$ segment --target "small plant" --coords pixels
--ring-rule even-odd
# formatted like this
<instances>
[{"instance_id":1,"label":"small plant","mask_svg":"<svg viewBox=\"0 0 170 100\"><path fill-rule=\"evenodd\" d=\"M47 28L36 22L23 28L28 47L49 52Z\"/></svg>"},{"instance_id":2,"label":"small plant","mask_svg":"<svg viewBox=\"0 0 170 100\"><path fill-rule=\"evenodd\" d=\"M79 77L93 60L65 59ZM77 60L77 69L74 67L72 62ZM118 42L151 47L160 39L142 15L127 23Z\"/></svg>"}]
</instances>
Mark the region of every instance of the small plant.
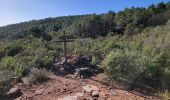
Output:
<instances>
[{"instance_id":1,"label":"small plant","mask_svg":"<svg viewBox=\"0 0 170 100\"><path fill-rule=\"evenodd\" d=\"M165 100L169 100L170 93L166 90L165 91L162 95L162 99Z\"/></svg>"},{"instance_id":2,"label":"small plant","mask_svg":"<svg viewBox=\"0 0 170 100\"><path fill-rule=\"evenodd\" d=\"M167 23L167 25L170 25L170 18Z\"/></svg>"},{"instance_id":3,"label":"small plant","mask_svg":"<svg viewBox=\"0 0 170 100\"><path fill-rule=\"evenodd\" d=\"M2 59L0 63L0 69L3 70L7 69L10 70L14 71L14 74L18 77L22 77L23 73L23 65L17 58L13 57L6 57Z\"/></svg>"},{"instance_id":4,"label":"small plant","mask_svg":"<svg viewBox=\"0 0 170 100\"><path fill-rule=\"evenodd\" d=\"M9 84L11 80L14 75L13 71L6 70L2 70L1 72L0 70L0 87L6 85L4 84Z\"/></svg>"},{"instance_id":5,"label":"small plant","mask_svg":"<svg viewBox=\"0 0 170 100\"><path fill-rule=\"evenodd\" d=\"M33 82L40 83L48 80L49 79L48 75L45 70L40 69L36 68L32 68L29 74L29 78L31 82Z\"/></svg>"},{"instance_id":6,"label":"small plant","mask_svg":"<svg viewBox=\"0 0 170 100\"><path fill-rule=\"evenodd\" d=\"M94 55L92 58L92 64L93 66L97 66L97 59Z\"/></svg>"}]
</instances>

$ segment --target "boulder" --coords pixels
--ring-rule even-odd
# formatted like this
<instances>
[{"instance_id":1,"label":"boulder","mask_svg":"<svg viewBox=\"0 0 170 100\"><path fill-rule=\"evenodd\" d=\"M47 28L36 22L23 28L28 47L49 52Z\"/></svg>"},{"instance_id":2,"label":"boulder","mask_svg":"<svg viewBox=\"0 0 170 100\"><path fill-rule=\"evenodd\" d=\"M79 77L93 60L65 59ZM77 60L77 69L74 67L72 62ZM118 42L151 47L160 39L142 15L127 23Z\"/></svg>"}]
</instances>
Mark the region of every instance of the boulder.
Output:
<instances>
[{"instance_id":1,"label":"boulder","mask_svg":"<svg viewBox=\"0 0 170 100\"><path fill-rule=\"evenodd\" d=\"M6 94L8 97L12 97L21 95L22 93L21 94L21 89L17 88L18 87L14 87L10 89Z\"/></svg>"}]
</instances>

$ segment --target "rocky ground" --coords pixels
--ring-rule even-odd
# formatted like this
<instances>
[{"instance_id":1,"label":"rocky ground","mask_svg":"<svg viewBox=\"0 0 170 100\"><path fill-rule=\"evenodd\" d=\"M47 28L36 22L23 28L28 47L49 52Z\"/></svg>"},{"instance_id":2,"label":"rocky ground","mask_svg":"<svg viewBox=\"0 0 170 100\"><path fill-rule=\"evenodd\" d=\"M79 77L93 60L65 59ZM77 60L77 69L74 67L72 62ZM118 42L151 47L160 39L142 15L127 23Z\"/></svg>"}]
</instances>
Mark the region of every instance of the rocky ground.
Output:
<instances>
[{"instance_id":1,"label":"rocky ground","mask_svg":"<svg viewBox=\"0 0 170 100\"><path fill-rule=\"evenodd\" d=\"M153 100L157 99L157 98L150 96L145 96L141 94L134 92L130 92L126 90L114 88L109 87L109 86L104 84L101 79L102 79L100 74L96 76L86 79L74 79L69 75L63 77L57 76L51 73L50 77L52 78L48 81L44 83L40 84L34 84L20 83L14 86L14 88L16 88L21 91L22 95L14 100L138 100L153 99Z\"/></svg>"},{"instance_id":2,"label":"rocky ground","mask_svg":"<svg viewBox=\"0 0 170 100\"><path fill-rule=\"evenodd\" d=\"M158 98L151 96L145 95L141 93L135 91L122 88L119 88L119 83L116 85L114 85L118 87L114 87L107 84L105 84L109 82L105 82L104 79L103 75L99 69L95 67L90 64L90 57L77 55L74 55L68 59L68 63L67 66L64 66L63 62L58 62L54 65L57 67L51 69L51 72L47 72L50 78L51 79L46 82L44 82L40 84L35 84L29 83L29 79L27 78L22 78L22 82L19 83L12 87L7 94L11 97L14 97L12 98L7 98L13 100L143 100L150 99L157 100Z\"/></svg>"}]
</instances>

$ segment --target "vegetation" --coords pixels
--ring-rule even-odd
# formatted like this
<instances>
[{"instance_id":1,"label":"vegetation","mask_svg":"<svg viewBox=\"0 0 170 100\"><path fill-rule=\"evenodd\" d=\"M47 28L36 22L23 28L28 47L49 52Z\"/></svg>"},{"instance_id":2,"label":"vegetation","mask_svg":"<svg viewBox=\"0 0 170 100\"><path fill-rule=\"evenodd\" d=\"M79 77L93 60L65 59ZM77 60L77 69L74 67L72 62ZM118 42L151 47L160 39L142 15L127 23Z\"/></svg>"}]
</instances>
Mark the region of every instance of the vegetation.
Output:
<instances>
[{"instance_id":1,"label":"vegetation","mask_svg":"<svg viewBox=\"0 0 170 100\"><path fill-rule=\"evenodd\" d=\"M55 59L56 55L56 50L60 50L62 52L57 52L63 54L62 44L53 42L53 40L57 39L62 35L62 31L66 31L66 33L78 37L74 43L70 43L68 49L70 53L83 53L87 54L92 55L92 64L103 68L106 74L112 79L121 80L125 80L131 83L140 83L144 84L153 88L157 88L169 92L170 90L169 83L170 85L170 27L169 29L170 21L170 2L166 3L160 3L156 5L152 5L147 8L136 8L132 7L131 9L127 8L123 11L118 12L116 13L112 11L105 14L96 15L96 14L76 16L59 17L55 18L50 18L39 20L35 20L28 22L0 27L0 85L5 82L10 81L12 77L16 77L20 78L28 74L32 82L41 82L49 78L45 74L42 68L49 69L53 66ZM9 74L6 76L4 75Z\"/></svg>"},{"instance_id":2,"label":"vegetation","mask_svg":"<svg viewBox=\"0 0 170 100\"><path fill-rule=\"evenodd\" d=\"M0 88L2 88L4 86L9 85L9 83L10 83L13 76L14 76L12 71L5 70L1 70L0 73Z\"/></svg>"},{"instance_id":3,"label":"vegetation","mask_svg":"<svg viewBox=\"0 0 170 100\"><path fill-rule=\"evenodd\" d=\"M0 41L10 41L15 39L22 38L31 34L32 34L36 37L43 37L47 40L51 40L51 37L49 36L51 32L56 32L55 36L59 35L60 32L64 30L69 34L71 34L80 37L93 37L104 36L111 32L114 34L136 34L142 31L144 28L154 26L161 25L165 25L170 17L170 14L169 3L164 3L162 2L156 5L152 5L147 8L135 8L133 7L129 9L130 8L125 8L125 10L115 13L114 11L110 11L107 13L98 15L94 14L87 15L73 16L61 17L53 18L49 18L38 20L33 20L28 22L24 22L19 24L15 24L2 27L0 27Z\"/></svg>"},{"instance_id":4,"label":"vegetation","mask_svg":"<svg viewBox=\"0 0 170 100\"><path fill-rule=\"evenodd\" d=\"M30 74L29 73L29 78L31 82L39 82L37 83L43 82L49 79L49 78L46 72L44 71L46 70L41 70L36 68L32 68Z\"/></svg>"}]
</instances>

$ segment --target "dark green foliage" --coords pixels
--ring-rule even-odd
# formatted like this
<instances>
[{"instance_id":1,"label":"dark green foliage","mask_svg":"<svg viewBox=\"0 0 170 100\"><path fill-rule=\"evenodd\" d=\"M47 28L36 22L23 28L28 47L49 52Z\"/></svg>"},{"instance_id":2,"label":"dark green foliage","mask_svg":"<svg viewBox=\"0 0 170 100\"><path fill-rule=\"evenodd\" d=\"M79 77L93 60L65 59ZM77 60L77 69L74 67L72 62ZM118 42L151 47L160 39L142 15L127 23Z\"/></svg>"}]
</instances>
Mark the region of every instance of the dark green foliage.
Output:
<instances>
[{"instance_id":1,"label":"dark green foliage","mask_svg":"<svg viewBox=\"0 0 170 100\"><path fill-rule=\"evenodd\" d=\"M44 30L39 28L39 27L36 26L36 27L31 28L30 31L32 33L33 37L40 38L41 37Z\"/></svg>"},{"instance_id":2,"label":"dark green foliage","mask_svg":"<svg viewBox=\"0 0 170 100\"><path fill-rule=\"evenodd\" d=\"M43 52L36 56L35 61L35 67L40 68L49 68L53 66L54 61L54 57L55 55L53 54L56 54L52 51L48 51L50 52L45 53L47 52Z\"/></svg>"},{"instance_id":3,"label":"dark green foliage","mask_svg":"<svg viewBox=\"0 0 170 100\"><path fill-rule=\"evenodd\" d=\"M50 41L52 40L52 37L48 34L45 33L45 27L42 26L40 27L37 26L32 28L31 27L30 32L33 36L33 37L37 38L41 38L42 36L43 40Z\"/></svg>"},{"instance_id":4,"label":"dark green foliage","mask_svg":"<svg viewBox=\"0 0 170 100\"><path fill-rule=\"evenodd\" d=\"M109 45L106 44L105 46L108 47L106 51L110 50L108 49L109 47L111 51L107 53L107 55L104 60L102 64L102 68L103 66L107 75L115 79L124 79L129 82L133 84L134 83L140 83L148 85L152 87L156 87L162 89L170 89L169 85L168 85L170 81L170 60L169 62L170 56L170 49L168 45L170 45L168 41L170 40L169 30L168 26L160 26L162 27L157 27L149 30L149 32L147 28L142 34L136 36L130 37L125 36L120 38L121 39L115 40L114 38L110 38L110 42L111 40L114 42L110 43L108 42ZM112 45L116 42L119 46L123 46L124 47L120 49L116 48L112 48Z\"/></svg>"},{"instance_id":5,"label":"dark green foliage","mask_svg":"<svg viewBox=\"0 0 170 100\"><path fill-rule=\"evenodd\" d=\"M5 56L5 52L3 51L1 51L0 54L0 59Z\"/></svg>"},{"instance_id":6,"label":"dark green foliage","mask_svg":"<svg viewBox=\"0 0 170 100\"><path fill-rule=\"evenodd\" d=\"M49 41L53 38L48 34L53 31L57 32L58 36L64 30L69 34L71 34L80 37L92 37L94 38L100 36L105 36L110 32L116 33L119 34L123 34L124 32L128 34L135 34L143 29L143 27L151 26L164 25L168 22L166 21L170 18L169 7L170 9L170 4L169 2L165 4L165 3L162 2L156 5L152 5L147 8L137 8L131 7L133 8L127 8L124 10L117 13L112 12L114 11L110 11L107 13L98 15L94 14L74 16L61 17L53 18L49 18L38 20L34 20L27 22L0 27L0 41L10 41L16 39L22 38L26 36L31 34L35 37L41 38L39 37L41 37L45 40ZM136 28L135 29L131 31L125 29L130 27L129 26L132 28Z\"/></svg>"},{"instance_id":7,"label":"dark green foliage","mask_svg":"<svg viewBox=\"0 0 170 100\"><path fill-rule=\"evenodd\" d=\"M157 6L156 4L156 12L159 13L160 13L167 10L166 5L164 2L160 2Z\"/></svg>"},{"instance_id":8,"label":"dark green foliage","mask_svg":"<svg viewBox=\"0 0 170 100\"><path fill-rule=\"evenodd\" d=\"M155 13L156 8L154 4L153 4L149 6L147 10L150 15L154 13Z\"/></svg>"},{"instance_id":9,"label":"dark green foliage","mask_svg":"<svg viewBox=\"0 0 170 100\"><path fill-rule=\"evenodd\" d=\"M16 45L17 44L12 44L10 45L4 49L5 52L7 56L13 56L17 54L23 50L22 46Z\"/></svg>"},{"instance_id":10,"label":"dark green foliage","mask_svg":"<svg viewBox=\"0 0 170 100\"><path fill-rule=\"evenodd\" d=\"M167 10L170 10L170 2L168 2L166 6Z\"/></svg>"},{"instance_id":11,"label":"dark green foliage","mask_svg":"<svg viewBox=\"0 0 170 100\"><path fill-rule=\"evenodd\" d=\"M45 33L43 33L42 36L43 40L50 41L52 40L52 37L49 35Z\"/></svg>"}]
</instances>

